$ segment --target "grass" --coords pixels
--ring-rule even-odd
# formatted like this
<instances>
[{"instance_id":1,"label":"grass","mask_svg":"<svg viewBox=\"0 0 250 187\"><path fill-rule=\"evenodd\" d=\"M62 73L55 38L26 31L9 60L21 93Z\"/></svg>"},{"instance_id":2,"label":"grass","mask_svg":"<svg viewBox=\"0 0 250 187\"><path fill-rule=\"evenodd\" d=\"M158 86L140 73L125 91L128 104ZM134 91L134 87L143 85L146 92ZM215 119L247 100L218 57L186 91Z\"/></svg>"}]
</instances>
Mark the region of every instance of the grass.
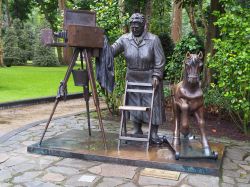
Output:
<instances>
[{"instance_id":1,"label":"grass","mask_svg":"<svg viewBox=\"0 0 250 187\"><path fill-rule=\"evenodd\" d=\"M60 81L63 80L68 66L56 67L44 67L22 66L13 66L9 68L0 68L0 103L5 102L42 97L51 96L56 96ZM72 75L71 75L67 85L69 94L71 93L82 92L82 87L78 87L74 86Z\"/></svg>"}]
</instances>

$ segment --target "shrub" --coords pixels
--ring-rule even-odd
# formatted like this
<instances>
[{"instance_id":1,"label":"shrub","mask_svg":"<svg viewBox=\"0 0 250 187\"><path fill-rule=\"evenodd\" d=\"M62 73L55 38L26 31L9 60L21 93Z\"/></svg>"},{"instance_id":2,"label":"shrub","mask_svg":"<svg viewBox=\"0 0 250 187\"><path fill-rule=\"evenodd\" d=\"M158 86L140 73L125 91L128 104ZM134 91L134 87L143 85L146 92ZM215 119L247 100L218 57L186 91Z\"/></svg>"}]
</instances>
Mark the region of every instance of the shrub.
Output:
<instances>
[{"instance_id":1,"label":"shrub","mask_svg":"<svg viewBox=\"0 0 250 187\"><path fill-rule=\"evenodd\" d=\"M55 49L50 47L45 46L41 43L39 39L36 42L35 47L33 60L33 64L37 66L58 66L59 64L58 60L55 54Z\"/></svg>"},{"instance_id":2,"label":"shrub","mask_svg":"<svg viewBox=\"0 0 250 187\"><path fill-rule=\"evenodd\" d=\"M165 79L171 83L176 83L180 81L181 81L182 75L183 60L185 59L185 56L188 51L191 53L197 53L200 51L204 51L203 42L199 37L192 35L194 34L190 34L187 36L182 38L180 42L176 44L173 54L171 57L170 62L166 64L165 68L166 74Z\"/></svg>"},{"instance_id":3,"label":"shrub","mask_svg":"<svg viewBox=\"0 0 250 187\"><path fill-rule=\"evenodd\" d=\"M250 18L249 9L244 7L240 2L229 0L223 0L224 7L226 12L220 15L216 14L219 18L215 24L220 28L221 34L221 39L214 40L214 47L216 51L215 55L209 61L209 65L215 72L214 76L218 81L218 86L221 90L221 94L225 99L230 100L230 107L235 115L234 116L234 121L238 120L238 122L243 128L244 133L247 133L249 129L250 119L250 88L249 84L250 80L250 63L249 61L250 57L249 53L250 49L249 41L250 31Z\"/></svg>"},{"instance_id":4,"label":"shrub","mask_svg":"<svg viewBox=\"0 0 250 187\"><path fill-rule=\"evenodd\" d=\"M3 40L4 51L4 55L5 63L13 65L21 65L25 64L21 57L21 53L19 48L18 45L18 38L16 33L13 27L11 27L7 29Z\"/></svg>"}]
</instances>

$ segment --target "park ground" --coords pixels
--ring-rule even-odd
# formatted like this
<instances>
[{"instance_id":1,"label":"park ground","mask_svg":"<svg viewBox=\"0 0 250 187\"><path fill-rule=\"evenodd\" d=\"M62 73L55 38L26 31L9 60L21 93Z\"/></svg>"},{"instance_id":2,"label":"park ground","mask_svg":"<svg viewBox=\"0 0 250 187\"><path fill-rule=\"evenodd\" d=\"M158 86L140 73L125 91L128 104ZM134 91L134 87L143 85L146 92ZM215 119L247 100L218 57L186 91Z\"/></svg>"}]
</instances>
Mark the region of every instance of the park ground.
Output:
<instances>
[{"instance_id":1,"label":"park ground","mask_svg":"<svg viewBox=\"0 0 250 187\"><path fill-rule=\"evenodd\" d=\"M165 186L198 187L202 186L245 187L249 186L250 180L250 145L248 141L244 140L235 140L235 138L221 137L210 136L210 141L223 143L226 147L225 155L222 166L221 176L218 177L181 172L180 178L176 181L152 177L148 177L141 175L141 171L145 168L103 163L92 161L84 161L75 159L47 156L36 155L27 153L27 146L37 142L39 139L44 128L45 122L52 108L53 103L46 103L48 104L34 105L25 107L4 109L0 111L1 120L4 119L1 123L2 126L4 120L6 126L11 126L7 132L10 135L8 140L0 143L0 186L82 186L87 186L110 187L115 186L128 187L141 186L154 187ZM84 108L84 101L81 99L70 100L65 103L62 101L57 109L56 119L52 121L50 128L47 134L47 138L51 137L71 129L83 129L82 124L86 124L86 115L83 114ZM116 124L117 128L119 125L119 120L109 115L104 115L104 124ZM92 116L91 121L94 126L98 126L98 120ZM94 177L94 181L90 182L83 181L90 176ZM107 131L116 131L118 128L112 129L107 125ZM16 131L23 127L28 127L24 130ZM218 128L210 132L219 132ZM14 131L19 133L10 134ZM36 125L29 126L33 123ZM93 110L93 103L91 107Z\"/></svg>"}]
</instances>

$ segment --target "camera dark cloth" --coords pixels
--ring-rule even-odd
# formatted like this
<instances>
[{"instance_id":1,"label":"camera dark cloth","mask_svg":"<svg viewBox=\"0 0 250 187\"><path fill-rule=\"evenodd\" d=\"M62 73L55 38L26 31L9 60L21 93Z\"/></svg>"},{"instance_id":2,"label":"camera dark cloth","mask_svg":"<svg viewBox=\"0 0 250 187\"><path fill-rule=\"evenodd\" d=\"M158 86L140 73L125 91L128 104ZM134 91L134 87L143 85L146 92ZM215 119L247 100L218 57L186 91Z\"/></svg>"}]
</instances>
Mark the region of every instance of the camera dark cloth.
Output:
<instances>
[{"instance_id":1,"label":"camera dark cloth","mask_svg":"<svg viewBox=\"0 0 250 187\"><path fill-rule=\"evenodd\" d=\"M98 59L97 57L96 64L96 74L97 80L102 88L106 89L108 92L112 92L114 89L115 84L114 71L114 58L111 47L108 43L108 40L106 36L104 38L104 45L101 51L100 50L100 55Z\"/></svg>"},{"instance_id":2,"label":"camera dark cloth","mask_svg":"<svg viewBox=\"0 0 250 187\"><path fill-rule=\"evenodd\" d=\"M115 56L123 52L126 60L127 68L126 80L133 82L139 82L152 83L152 77L157 76L160 82L155 94L153 109L152 124L155 125L159 125L164 123L166 119L164 107L163 85L162 80L165 62L165 58L161 44L159 39L156 35L146 32L143 36L141 43L137 44L134 39L132 33L126 34L120 37L112 46L114 54ZM128 98L128 104L135 106L150 106L151 100L151 94L129 93ZM144 112L136 111L130 111L130 117L131 121L149 123L148 114Z\"/></svg>"}]
</instances>

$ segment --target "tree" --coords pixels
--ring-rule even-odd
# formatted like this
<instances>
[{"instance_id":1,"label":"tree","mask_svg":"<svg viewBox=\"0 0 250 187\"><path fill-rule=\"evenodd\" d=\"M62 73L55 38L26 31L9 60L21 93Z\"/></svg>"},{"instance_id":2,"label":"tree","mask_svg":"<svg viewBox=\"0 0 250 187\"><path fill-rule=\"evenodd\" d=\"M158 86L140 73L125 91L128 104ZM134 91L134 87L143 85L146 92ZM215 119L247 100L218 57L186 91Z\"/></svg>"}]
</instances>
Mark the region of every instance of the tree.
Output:
<instances>
[{"instance_id":1,"label":"tree","mask_svg":"<svg viewBox=\"0 0 250 187\"><path fill-rule=\"evenodd\" d=\"M47 1L39 0L35 0L36 4L39 6L40 10L40 11L45 17L45 18L49 24L51 29L56 32L56 31L60 31L58 30L62 29L62 16L58 10L58 1L52 0L45 0ZM57 47L58 61L59 59L60 64L64 64L64 61L62 55L62 49L61 47Z\"/></svg>"},{"instance_id":2,"label":"tree","mask_svg":"<svg viewBox=\"0 0 250 187\"><path fill-rule=\"evenodd\" d=\"M169 0L154 0L153 3L152 12L152 16L150 22L150 31L153 33L158 35L164 33L170 33L171 23L171 16L170 14L172 6L171 5L171 1Z\"/></svg>"},{"instance_id":3,"label":"tree","mask_svg":"<svg viewBox=\"0 0 250 187\"><path fill-rule=\"evenodd\" d=\"M174 43L176 43L181 39L182 27L182 9L181 2L177 2L174 0L173 1L173 6L172 21L171 33L172 41L173 39Z\"/></svg>"},{"instance_id":4,"label":"tree","mask_svg":"<svg viewBox=\"0 0 250 187\"><path fill-rule=\"evenodd\" d=\"M27 20L28 18L29 20L29 14L31 13L34 3L33 1L29 0L10 0L10 12L11 16L13 19L17 18L21 20L22 22ZM8 1L6 2L7 4L8 6Z\"/></svg>"},{"instance_id":5,"label":"tree","mask_svg":"<svg viewBox=\"0 0 250 187\"><path fill-rule=\"evenodd\" d=\"M3 54L2 39L2 32L0 32L0 61L0 66L3 66ZM2 30L2 0L0 0L0 31Z\"/></svg>"},{"instance_id":6,"label":"tree","mask_svg":"<svg viewBox=\"0 0 250 187\"><path fill-rule=\"evenodd\" d=\"M246 135L248 133L250 125L250 84L249 86L250 78L250 45L249 41L250 31L250 19L249 8L239 1L229 0L222 0L223 5L225 8L225 13L216 12L218 20L214 24L219 27L220 31L220 38L214 39L214 48L216 52L212 56L211 60L209 64L211 68L213 68L215 78L217 79L220 92L225 99L230 101L230 106L229 111L231 116L234 121Z\"/></svg>"},{"instance_id":7,"label":"tree","mask_svg":"<svg viewBox=\"0 0 250 187\"><path fill-rule=\"evenodd\" d=\"M8 29L7 27L6 33L4 39L4 45L3 43L4 49L4 62L7 66L7 64L12 65L23 65L24 63L24 62L21 58L21 54L18 45L18 40L17 33L16 33L14 28L13 27L9 27Z\"/></svg>"},{"instance_id":8,"label":"tree","mask_svg":"<svg viewBox=\"0 0 250 187\"><path fill-rule=\"evenodd\" d=\"M37 39L35 45L35 49L34 53L33 64L37 66L58 66L59 64L59 63L56 57L54 48L49 47L42 45L39 39Z\"/></svg>"}]
</instances>

